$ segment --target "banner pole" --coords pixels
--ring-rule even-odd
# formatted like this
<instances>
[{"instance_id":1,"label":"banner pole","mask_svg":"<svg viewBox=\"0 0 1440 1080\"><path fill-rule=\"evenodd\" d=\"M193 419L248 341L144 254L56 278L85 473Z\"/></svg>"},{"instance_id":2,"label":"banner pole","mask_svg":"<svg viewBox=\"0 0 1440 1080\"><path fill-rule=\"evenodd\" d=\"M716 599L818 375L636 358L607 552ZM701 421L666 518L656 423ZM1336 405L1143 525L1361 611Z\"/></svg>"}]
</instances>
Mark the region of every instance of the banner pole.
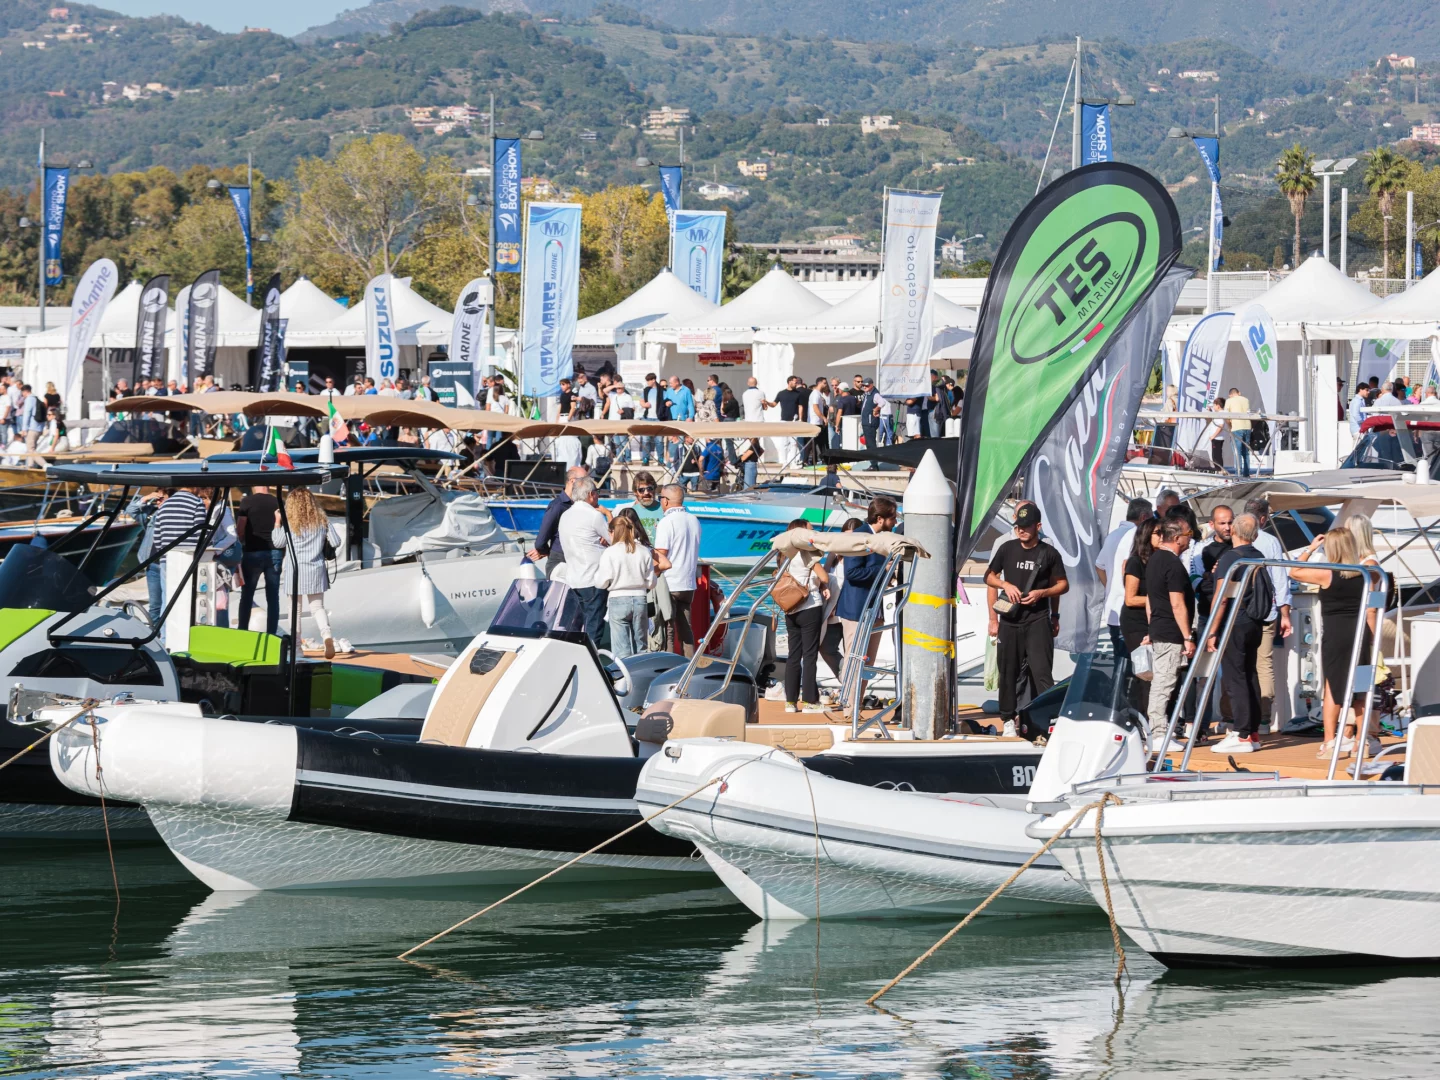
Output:
<instances>
[{"instance_id":1,"label":"banner pole","mask_svg":"<svg viewBox=\"0 0 1440 1080\"><path fill-rule=\"evenodd\" d=\"M45 166L45 131L43 127L40 134L39 159L40 182L39 187L39 237L38 254L39 276L39 315L41 332L46 331L46 291L45 242L47 218L45 202L46 197L45 186L46 171Z\"/></svg>"},{"instance_id":2,"label":"banner pole","mask_svg":"<svg viewBox=\"0 0 1440 1080\"><path fill-rule=\"evenodd\" d=\"M889 189L887 184L882 190L882 219L881 226L879 277L881 287L877 291L877 307L875 333L876 354L875 359L875 382L877 393L882 393L880 363L882 352L884 301L884 274L885 261Z\"/></svg>"}]
</instances>

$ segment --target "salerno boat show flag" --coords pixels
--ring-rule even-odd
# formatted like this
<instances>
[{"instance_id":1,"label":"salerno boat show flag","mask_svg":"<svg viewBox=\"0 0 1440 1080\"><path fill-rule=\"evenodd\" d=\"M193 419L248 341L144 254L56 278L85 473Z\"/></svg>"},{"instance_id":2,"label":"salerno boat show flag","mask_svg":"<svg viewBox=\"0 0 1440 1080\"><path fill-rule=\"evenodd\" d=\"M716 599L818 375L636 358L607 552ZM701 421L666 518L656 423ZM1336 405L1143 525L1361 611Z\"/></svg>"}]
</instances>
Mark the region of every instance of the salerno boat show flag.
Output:
<instances>
[{"instance_id":1,"label":"salerno boat show flag","mask_svg":"<svg viewBox=\"0 0 1440 1080\"><path fill-rule=\"evenodd\" d=\"M214 269L199 275L190 287L188 302L188 332L186 338L186 364L192 388L196 379L214 374L217 352L219 310L220 270Z\"/></svg>"},{"instance_id":2,"label":"salerno boat show flag","mask_svg":"<svg viewBox=\"0 0 1440 1080\"><path fill-rule=\"evenodd\" d=\"M70 180L70 168L44 167L43 216L44 274L46 286L58 286L63 280L61 253L64 223Z\"/></svg>"},{"instance_id":3,"label":"salerno boat show flag","mask_svg":"<svg viewBox=\"0 0 1440 1080\"><path fill-rule=\"evenodd\" d=\"M885 223L879 320L880 333L876 382L878 392L887 399L930 394L930 365L934 309L932 287L935 243L940 215L941 192L885 191Z\"/></svg>"},{"instance_id":4,"label":"salerno boat show flag","mask_svg":"<svg viewBox=\"0 0 1440 1080\"><path fill-rule=\"evenodd\" d=\"M374 380L378 389L382 379L395 377L398 369L398 346L396 336L396 321L393 304L392 275L387 273L376 276L367 284L364 298L365 310L365 337L366 375Z\"/></svg>"},{"instance_id":5,"label":"salerno boat show flag","mask_svg":"<svg viewBox=\"0 0 1440 1080\"><path fill-rule=\"evenodd\" d=\"M987 284L976 333L958 449L957 566L968 558L997 508L1044 439L1087 384L1127 319L1150 295L1179 256L1181 245L1180 221L1172 200L1159 181L1136 166L1107 162L1072 170L1047 187L1027 205L1005 236Z\"/></svg>"},{"instance_id":6,"label":"salerno boat show flag","mask_svg":"<svg viewBox=\"0 0 1440 1080\"><path fill-rule=\"evenodd\" d=\"M527 203L522 298L522 394L533 397L557 397L560 393L559 380L573 375L572 352L578 318L581 211L580 204L531 203Z\"/></svg>"},{"instance_id":7,"label":"salerno boat show flag","mask_svg":"<svg viewBox=\"0 0 1440 1080\"><path fill-rule=\"evenodd\" d=\"M247 293L253 292L253 257L251 209L252 205L252 189L245 185L227 185L227 191L236 211L242 234L246 258L246 287Z\"/></svg>"},{"instance_id":8,"label":"salerno boat show flag","mask_svg":"<svg viewBox=\"0 0 1440 1080\"><path fill-rule=\"evenodd\" d=\"M659 170L661 187L665 208L671 215L682 208L682 196L683 168L679 166L660 166Z\"/></svg>"},{"instance_id":9,"label":"salerno boat show flag","mask_svg":"<svg viewBox=\"0 0 1440 1080\"><path fill-rule=\"evenodd\" d=\"M1194 137L1193 141L1205 165L1212 184L1211 215L1211 229L1214 252L1214 261L1210 268L1211 273L1223 269L1223 231L1224 217L1220 190L1221 174L1219 163L1220 150L1217 137Z\"/></svg>"},{"instance_id":10,"label":"salerno boat show flag","mask_svg":"<svg viewBox=\"0 0 1440 1080\"><path fill-rule=\"evenodd\" d=\"M71 303L66 368L63 395L64 400L72 403L81 401L83 388L81 381L84 360L107 307L116 290L119 274L116 266L110 259L102 258L92 263L82 275L78 283ZM81 415L81 410L75 409L75 415Z\"/></svg>"},{"instance_id":11,"label":"salerno boat show flag","mask_svg":"<svg viewBox=\"0 0 1440 1080\"><path fill-rule=\"evenodd\" d=\"M1185 345L1179 372L1178 404L1181 412L1208 412L1217 395L1224 368L1234 312L1219 312L1204 317L1193 327ZM1180 418L1177 423L1174 445L1188 456L1193 455L1206 429L1213 421L1196 418Z\"/></svg>"},{"instance_id":12,"label":"salerno boat show flag","mask_svg":"<svg viewBox=\"0 0 1440 1080\"><path fill-rule=\"evenodd\" d=\"M726 215L725 211L677 211L672 216L672 252L675 272L694 292L716 304L720 303L723 274Z\"/></svg>"},{"instance_id":13,"label":"salerno boat show flag","mask_svg":"<svg viewBox=\"0 0 1440 1080\"><path fill-rule=\"evenodd\" d=\"M164 379L166 375L165 338L168 309L168 293L170 277L167 273L150 278L144 287L138 308L132 380L138 388L140 381L155 378Z\"/></svg>"},{"instance_id":14,"label":"salerno boat show flag","mask_svg":"<svg viewBox=\"0 0 1440 1080\"><path fill-rule=\"evenodd\" d=\"M495 264L491 273L517 273L521 271L521 139L495 139L492 166L492 200L493 212L492 225L495 241Z\"/></svg>"},{"instance_id":15,"label":"salerno boat show flag","mask_svg":"<svg viewBox=\"0 0 1440 1080\"><path fill-rule=\"evenodd\" d=\"M1113 152L1110 105L1106 104L1096 105L1082 104L1081 150L1082 156L1081 165L1113 161Z\"/></svg>"},{"instance_id":16,"label":"salerno boat show flag","mask_svg":"<svg viewBox=\"0 0 1440 1080\"><path fill-rule=\"evenodd\" d=\"M277 272L269 279L264 294L256 363L257 373L252 382L257 391L264 393L272 393L281 389L284 357L284 322L281 318L280 302L281 294L281 275Z\"/></svg>"},{"instance_id":17,"label":"salerno boat show flag","mask_svg":"<svg viewBox=\"0 0 1440 1080\"><path fill-rule=\"evenodd\" d=\"M1099 579L1095 562L1108 534L1115 495L1137 415L1165 328L1192 269L1173 266L1160 284L1120 331L1098 368L1084 384L1079 395L1034 454L1023 491L1040 506L1047 540L1059 551L1071 588L1060 600L1061 622L1055 648L1072 652L1092 652L1104 630L1106 589Z\"/></svg>"}]
</instances>

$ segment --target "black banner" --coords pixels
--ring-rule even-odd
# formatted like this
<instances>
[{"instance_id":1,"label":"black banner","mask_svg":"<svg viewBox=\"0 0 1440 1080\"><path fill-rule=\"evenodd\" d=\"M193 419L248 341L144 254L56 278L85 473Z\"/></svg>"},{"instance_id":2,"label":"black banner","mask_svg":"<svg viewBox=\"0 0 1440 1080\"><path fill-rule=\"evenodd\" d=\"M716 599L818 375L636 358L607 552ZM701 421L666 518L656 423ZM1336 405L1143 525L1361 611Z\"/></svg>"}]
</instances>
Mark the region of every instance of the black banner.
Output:
<instances>
[{"instance_id":1,"label":"black banner","mask_svg":"<svg viewBox=\"0 0 1440 1080\"><path fill-rule=\"evenodd\" d=\"M1103 361L1117 335L1175 262L1181 250L1180 224L1174 204L1159 181L1139 168L1119 163L1097 163L1068 173L1046 188L1021 212L1000 247L982 304L968 379L959 447L956 529L957 566L969 557L991 517L1039 446Z\"/></svg>"},{"instance_id":2,"label":"black banner","mask_svg":"<svg viewBox=\"0 0 1440 1080\"><path fill-rule=\"evenodd\" d=\"M169 274L162 274L151 278L142 290L137 317L132 384L138 390L140 380L164 379L166 374L166 355L165 338L168 309Z\"/></svg>"},{"instance_id":3,"label":"black banner","mask_svg":"<svg viewBox=\"0 0 1440 1080\"><path fill-rule=\"evenodd\" d=\"M193 390L198 379L214 374L215 369L218 329L218 307L220 284L220 270L210 270L200 275L191 286L189 301L189 330L186 345L186 368L189 386Z\"/></svg>"},{"instance_id":4,"label":"black banner","mask_svg":"<svg viewBox=\"0 0 1440 1080\"><path fill-rule=\"evenodd\" d=\"M280 311L281 277L277 271L271 278L265 288L259 341L256 357L257 372L252 374L251 384L257 392L265 393L276 392L282 389L283 339Z\"/></svg>"}]
</instances>

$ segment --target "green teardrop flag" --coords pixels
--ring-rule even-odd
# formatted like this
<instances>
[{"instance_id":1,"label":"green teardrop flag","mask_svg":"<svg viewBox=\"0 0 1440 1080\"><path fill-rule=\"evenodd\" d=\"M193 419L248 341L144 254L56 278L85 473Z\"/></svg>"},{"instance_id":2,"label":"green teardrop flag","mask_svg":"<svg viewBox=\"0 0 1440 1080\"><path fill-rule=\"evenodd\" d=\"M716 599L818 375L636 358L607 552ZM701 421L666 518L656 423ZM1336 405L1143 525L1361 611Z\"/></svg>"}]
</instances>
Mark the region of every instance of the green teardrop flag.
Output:
<instances>
[{"instance_id":1,"label":"green teardrop flag","mask_svg":"<svg viewBox=\"0 0 1440 1080\"><path fill-rule=\"evenodd\" d=\"M982 305L967 383L959 449L956 528L957 566L969 557L986 524L1038 446L1105 357L1110 344L1132 312L1145 301L1181 253L1179 214L1164 187L1150 174L1124 163L1098 163L1070 172L1046 188L1019 215L1000 247Z\"/></svg>"}]
</instances>

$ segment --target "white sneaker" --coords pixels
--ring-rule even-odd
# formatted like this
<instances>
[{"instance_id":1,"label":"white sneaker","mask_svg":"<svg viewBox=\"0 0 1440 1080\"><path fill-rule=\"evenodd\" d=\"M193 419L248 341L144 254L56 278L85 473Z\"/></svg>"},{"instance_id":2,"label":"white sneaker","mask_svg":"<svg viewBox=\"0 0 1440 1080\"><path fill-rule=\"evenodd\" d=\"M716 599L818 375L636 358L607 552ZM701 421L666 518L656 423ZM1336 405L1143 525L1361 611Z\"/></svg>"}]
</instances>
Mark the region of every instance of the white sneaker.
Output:
<instances>
[{"instance_id":1,"label":"white sneaker","mask_svg":"<svg viewBox=\"0 0 1440 1080\"><path fill-rule=\"evenodd\" d=\"M800 703L799 712L812 714L815 713L823 713L827 711L825 706L821 704L811 703Z\"/></svg>"},{"instance_id":2,"label":"white sneaker","mask_svg":"<svg viewBox=\"0 0 1440 1080\"><path fill-rule=\"evenodd\" d=\"M1162 754L1184 754L1185 744L1172 739L1162 745L1163 732L1152 739L1152 751Z\"/></svg>"},{"instance_id":3,"label":"white sneaker","mask_svg":"<svg viewBox=\"0 0 1440 1080\"><path fill-rule=\"evenodd\" d=\"M1246 753L1254 751L1248 740L1242 739L1236 732L1232 731L1225 735L1223 739L1209 748L1210 752L1217 754Z\"/></svg>"},{"instance_id":4,"label":"white sneaker","mask_svg":"<svg viewBox=\"0 0 1440 1080\"><path fill-rule=\"evenodd\" d=\"M787 702L784 707L784 712L788 714L797 713L797 708L795 703L791 702Z\"/></svg>"},{"instance_id":5,"label":"white sneaker","mask_svg":"<svg viewBox=\"0 0 1440 1080\"><path fill-rule=\"evenodd\" d=\"M1019 737L1016 724L1014 720L1009 720L1004 723L1002 734L1004 737L1011 738Z\"/></svg>"}]
</instances>

